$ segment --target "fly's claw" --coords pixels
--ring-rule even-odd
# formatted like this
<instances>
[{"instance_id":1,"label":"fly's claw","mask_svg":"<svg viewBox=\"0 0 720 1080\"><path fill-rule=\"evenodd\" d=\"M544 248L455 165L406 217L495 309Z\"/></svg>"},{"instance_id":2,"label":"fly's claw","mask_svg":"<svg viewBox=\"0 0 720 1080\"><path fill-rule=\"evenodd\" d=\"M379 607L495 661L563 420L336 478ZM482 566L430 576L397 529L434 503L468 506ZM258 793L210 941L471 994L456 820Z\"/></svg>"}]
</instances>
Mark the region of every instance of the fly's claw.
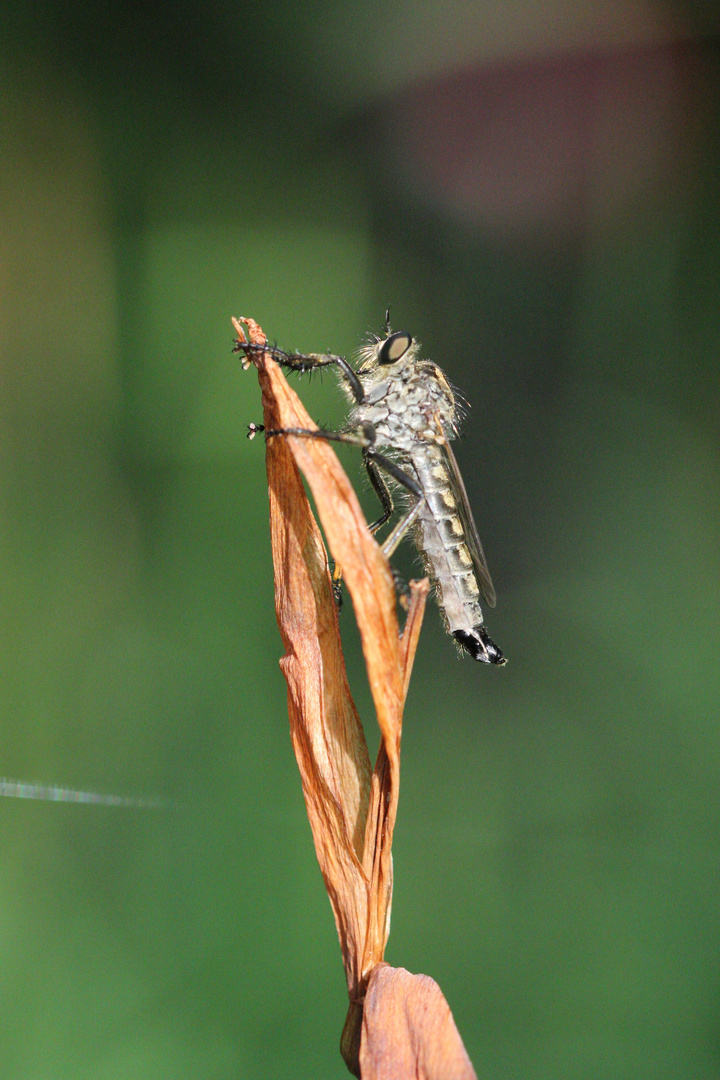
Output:
<instances>
[{"instance_id":1,"label":"fly's claw","mask_svg":"<svg viewBox=\"0 0 720 1080\"><path fill-rule=\"evenodd\" d=\"M254 439L255 435L265 431L265 428L263 424L257 425L254 423L250 423L248 426L247 438L250 440Z\"/></svg>"},{"instance_id":2,"label":"fly's claw","mask_svg":"<svg viewBox=\"0 0 720 1080\"><path fill-rule=\"evenodd\" d=\"M266 346L246 341L242 341L238 339L234 343L232 353L243 353L241 364L243 370L248 370L252 364L254 356L262 354L265 350Z\"/></svg>"},{"instance_id":3,"label":"fly's claw","mask_svg":"<svg viewBox=\"0 0 720 1080\"><path fill-rule=\"evenodd\" d=\"M342 577L342 567L334 561L331 576L333 596L338 611L342 610L343 602Z\"/></svg>"},{"instance_id":4,"label":"fly's claw","mask_svg":"<svg viewBox=\"0 0 720 1080\"><path fill-rule=\"evenodd\" d=\"M250 366L254 357L263 354L268 354L275 362L292 370L301 370L300 366L293 362L293 354L288 354L275 344L265 343L255 343L238 338L234 341L233 353L243 353L242 366L245 371Z\"/></svg>"},{"instance_id":5,"label":"fly's claw","mask_svg":"<svg viewBox=\"0 0 720 1080\"><path fill-rule=\"evenodd\" d=\"M396 594L401 607L406 611L409 609L410 595L411 591L407 582L396 568L391 565L391 571Z\"/></svg>"},{"instance_id":6,"label":"fly's claw","mask_svg":"<svg viewBox=\"0 0 720 1080\"><path fill-rule=\"evenodd\" d=\"M231 321L236 332L237 336L233 343L233 353L243 353L241 363L243 370L248 370L255 358L262 355L265 351L269 351L264 334L256 322L252 319L238 318L233 317ZM250 340L254 336L263 340ZM250 333L250 339L246 332L246 328Z\"/></svg>"}]
</instances>

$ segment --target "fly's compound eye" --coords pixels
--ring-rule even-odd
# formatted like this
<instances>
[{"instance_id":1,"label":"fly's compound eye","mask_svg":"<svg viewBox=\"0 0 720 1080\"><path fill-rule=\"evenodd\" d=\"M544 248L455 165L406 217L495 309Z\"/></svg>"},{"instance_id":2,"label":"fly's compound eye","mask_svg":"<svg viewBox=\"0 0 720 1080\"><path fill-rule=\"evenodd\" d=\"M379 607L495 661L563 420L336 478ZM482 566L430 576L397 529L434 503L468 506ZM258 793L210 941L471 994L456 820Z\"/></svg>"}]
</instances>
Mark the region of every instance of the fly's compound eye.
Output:
<instances>
[{"instance_id":1,"label":"fly's compound eye","mask_svg":"<svg viewBox=\"0 0 720 1080\"><path fill-rule=\"evenodd\" d=\"M378 354L378 361L379 365L383 365L394 364L402 358L411 346L412 342L412 338L410 334L406 332L395 332L383 341Z\"/></svg>"}]
</instances>

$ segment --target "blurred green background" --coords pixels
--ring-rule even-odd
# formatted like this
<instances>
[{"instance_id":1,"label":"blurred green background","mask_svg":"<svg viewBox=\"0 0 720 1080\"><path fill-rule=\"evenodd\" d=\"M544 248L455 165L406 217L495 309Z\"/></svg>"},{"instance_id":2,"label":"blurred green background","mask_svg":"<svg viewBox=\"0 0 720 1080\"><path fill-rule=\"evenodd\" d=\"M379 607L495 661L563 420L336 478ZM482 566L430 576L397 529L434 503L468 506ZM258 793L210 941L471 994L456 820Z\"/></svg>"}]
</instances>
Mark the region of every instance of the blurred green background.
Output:
<instances>
[{"instance_id":1,"label":"blurred green background","mask_svg":"<svg viewBox=\"0 0 720 1080\"><path fill-rule=\"evenodd\" d=\"M2 628L0 774L94 790L172 798L170 811L0 800L0 1075L5 1080L343 1077L338 1048L347 1001L335 929L316 863L289 741L271 584L263 444L245 440L245 425L262 417L256 378L232 356L230 315L253 315L284 347L350 353L391 302L394 326L412 331L473 403L457 450L500 599L488 627L512 662L502 671L460 661L430 607L406 712L390 962L438 980L481 1078L705 1080L720 1077L718 838L720 525L718 507L718 346L720 342L720 51L712 6L609 2L542 5L401 0L397 3L140 4L26 1L0 12L0 533ZM344 409L332 378L301 381L299 391L317 420L337 424ZM349 603L341 619L361 716L372 714ZM359 480L357 455L343 457Z\"/></svg>"}]
</instances>

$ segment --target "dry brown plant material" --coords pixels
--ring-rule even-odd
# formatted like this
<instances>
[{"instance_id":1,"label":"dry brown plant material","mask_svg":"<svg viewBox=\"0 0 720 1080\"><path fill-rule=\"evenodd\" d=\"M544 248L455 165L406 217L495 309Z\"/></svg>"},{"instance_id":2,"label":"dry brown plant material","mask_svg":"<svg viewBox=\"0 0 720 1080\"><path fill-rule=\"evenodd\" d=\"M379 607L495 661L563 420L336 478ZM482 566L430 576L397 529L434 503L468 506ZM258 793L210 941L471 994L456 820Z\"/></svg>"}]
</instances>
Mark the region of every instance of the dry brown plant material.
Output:
<instances>
[{"instance_id":1,"label":"dry brown plant material","mask_svg":"<svg viewBox=\"0 0 720 1080\"><path fill-rule=\"evenodd\" d=\"M402 635L398 629L395 589L388 562L371 535L354 491L328 441L289 436L267 440L267 467L277 620L286 652L280 664L287 682L290 728L318 860L335 918L351 1002L341 1041L341 1051L350 1071L363 1080L472 1080L476 1077L442 993L432 980L382 963L388 935L392 893L392 840L398 801L402 713L429 588L427 579L411 584L411 599ZM373 771L364 734L348 685L325 547L301 480L300 471L311 490L332 556L342 567L358 626L381 738L380 751ZM317 428L270 354L257 350L251 354L260 378L265 429ZM266 336L254 319L233 319L238 344L266 345Z\"/></svg>"}]
</instances>

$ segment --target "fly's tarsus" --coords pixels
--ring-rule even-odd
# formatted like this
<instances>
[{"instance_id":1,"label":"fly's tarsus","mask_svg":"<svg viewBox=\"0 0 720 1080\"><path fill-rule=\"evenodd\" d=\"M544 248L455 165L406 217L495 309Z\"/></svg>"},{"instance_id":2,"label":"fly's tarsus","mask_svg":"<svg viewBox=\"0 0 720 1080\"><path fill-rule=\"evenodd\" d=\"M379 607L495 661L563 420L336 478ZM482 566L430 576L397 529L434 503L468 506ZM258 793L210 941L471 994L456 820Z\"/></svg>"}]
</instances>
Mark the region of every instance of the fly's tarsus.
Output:
<instances>
[{"instance_id":1,"label":"fly's tarsus","mask_svg":"<svg viewBox=\"0 0 720 1080\"><path fill-rule=\"evenodd\" d=\"M279 365L289 370L301 373L309 372L326 366L347 364L343 357L332 354L304 354L296 352L287 352L276 345L238 341L234 343L233 352L243 353L246 359L262 354L268 354Z\"/></svg>"}]
</instances>

